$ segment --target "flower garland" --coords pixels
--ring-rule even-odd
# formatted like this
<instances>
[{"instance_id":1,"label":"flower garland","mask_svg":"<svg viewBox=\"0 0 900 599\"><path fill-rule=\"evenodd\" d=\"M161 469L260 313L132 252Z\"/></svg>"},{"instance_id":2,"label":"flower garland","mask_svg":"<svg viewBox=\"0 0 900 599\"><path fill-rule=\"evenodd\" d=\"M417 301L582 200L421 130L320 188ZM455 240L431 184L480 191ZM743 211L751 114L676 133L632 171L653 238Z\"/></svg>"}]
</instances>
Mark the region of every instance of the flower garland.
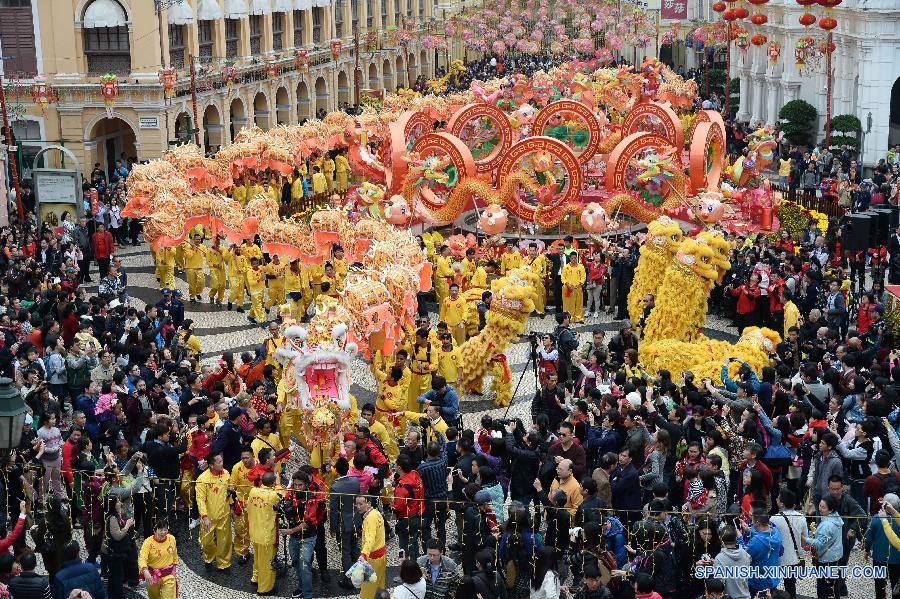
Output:
<instances>
[{"instance_id":1,"label":"flower garland","mask_svg":"<svg viewBox=\"0 0 900 599\"><path fill-rule=\"evenodd\" d=\"M823 236L826 234L829 226L829 219L826 214L806 208L795 202L787 200L783 200L778 211L778 218L781 224L780 231L787 231L795 242L799 241L803 232L807 229L809 221L812 219ZM778 237L777 232L770 235L771 242L774 242Z\"/></svg>"}]
</instances>

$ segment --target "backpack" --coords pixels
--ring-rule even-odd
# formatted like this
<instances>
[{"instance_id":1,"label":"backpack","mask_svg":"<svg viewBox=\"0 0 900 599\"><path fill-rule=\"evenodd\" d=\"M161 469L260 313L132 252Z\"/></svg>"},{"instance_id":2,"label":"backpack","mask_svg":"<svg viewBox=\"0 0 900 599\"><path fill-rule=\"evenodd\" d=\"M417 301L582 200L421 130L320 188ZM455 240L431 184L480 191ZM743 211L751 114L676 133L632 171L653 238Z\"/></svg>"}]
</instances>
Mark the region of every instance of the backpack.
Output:
<instances>
[{"instance_id":1,"label":"backpack","mask_svg":"<svg viewBox=\"0 0 900 599\"><path fill-rule=\"evenodd\" d=\"M874 474L881 482L881 497L889 493L892 493L896 495L900 495L900 473L891 473L885 476L878 473Z\"/></svg>"}]
</instances>

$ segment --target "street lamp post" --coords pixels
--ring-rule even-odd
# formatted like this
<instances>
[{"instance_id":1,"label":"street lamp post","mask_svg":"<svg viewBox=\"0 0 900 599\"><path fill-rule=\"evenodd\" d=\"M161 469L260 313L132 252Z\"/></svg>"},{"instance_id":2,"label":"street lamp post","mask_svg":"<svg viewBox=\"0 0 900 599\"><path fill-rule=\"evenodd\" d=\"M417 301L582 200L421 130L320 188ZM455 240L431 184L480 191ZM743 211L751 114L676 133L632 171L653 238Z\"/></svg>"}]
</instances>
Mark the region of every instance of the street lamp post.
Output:
<instances>
[{"instance_id":1,"label":"street lamp post","mask_svg":"<svg viewBox=\"0 0 900 599\"><path fill-rule=\"evenodd\" d=\"M14 385L11 379L2 376L0 380L0 453L8 454L10 450L17 448L21 440L25 419L28 409L23 400L19 391Z\"/></svg>"},{"instance_id":2,"label":"street lamp post","mask_svg":"<svg viewBox=\"0 0 900 599\"><path fill-rule=\"evenodd\" d=\"M190 75L191 92L192 102L193 128L192 126L195 145L200 146L199 131L200 131L199 126L197 107L196 80L195 71L194 58L192 54L189 55Z\"/></svg>"},{"instance_id":3,"label":"street lamp post","mask_svg":"<svg viewBox=\"0 0 900 599\"><path fill-rule=\"evenodd\" d=\"M361 102L360 79L361 75L359 48L359 42L358 21L353 21L354 47L354 59L355 63L354 70L354 95L357 108Z\"/></svg>"}]
</instances>

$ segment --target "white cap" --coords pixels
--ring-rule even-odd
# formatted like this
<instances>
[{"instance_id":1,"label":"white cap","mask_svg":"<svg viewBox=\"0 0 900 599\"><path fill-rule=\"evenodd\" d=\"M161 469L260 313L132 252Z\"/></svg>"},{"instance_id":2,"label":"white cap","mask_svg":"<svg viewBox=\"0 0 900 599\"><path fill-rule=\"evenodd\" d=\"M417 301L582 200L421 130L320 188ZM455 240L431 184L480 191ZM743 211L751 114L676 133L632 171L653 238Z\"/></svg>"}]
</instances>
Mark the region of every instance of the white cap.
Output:
<instances>
[{"instance_id":1,"label":"white cap","mask_svg":"<svg viewBox=\"0 0 900 599\"><path fill-rule=\"evenodd\" d=\"M626 394L626 400L631 404L633 408L638 408L641 404L641 397L639 392L635 391Z\"/></svg>"},{"instance_id":2,"label":"white cap","mask_svg":"<svg viewBox=\"0 0 900 599\"><path fill-rule=\"evenodd\" d=\"M26 414L25 417L24 423L27 425L32 425L34 421L32 415L30 414Z\"/></svg>"}]
</instances>

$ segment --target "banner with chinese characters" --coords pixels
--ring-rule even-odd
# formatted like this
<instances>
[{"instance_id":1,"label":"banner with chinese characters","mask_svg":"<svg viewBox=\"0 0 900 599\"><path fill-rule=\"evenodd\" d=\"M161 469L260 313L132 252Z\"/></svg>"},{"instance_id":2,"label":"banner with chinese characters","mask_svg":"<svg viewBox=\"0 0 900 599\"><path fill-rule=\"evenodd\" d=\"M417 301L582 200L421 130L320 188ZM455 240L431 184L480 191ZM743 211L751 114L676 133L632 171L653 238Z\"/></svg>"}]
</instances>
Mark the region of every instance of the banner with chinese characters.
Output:
<instances>
[{"instance_id":1,"label":"banner with chinese characters","mask_svg":"<svg viewBox=\"0 0 900 599\"><path fill-rule=\"evenodd\" d=\"M662 0L661 5L661 11L660 15L661 19L687 19L687 0Z\"/></svg>"}]
</instances>

